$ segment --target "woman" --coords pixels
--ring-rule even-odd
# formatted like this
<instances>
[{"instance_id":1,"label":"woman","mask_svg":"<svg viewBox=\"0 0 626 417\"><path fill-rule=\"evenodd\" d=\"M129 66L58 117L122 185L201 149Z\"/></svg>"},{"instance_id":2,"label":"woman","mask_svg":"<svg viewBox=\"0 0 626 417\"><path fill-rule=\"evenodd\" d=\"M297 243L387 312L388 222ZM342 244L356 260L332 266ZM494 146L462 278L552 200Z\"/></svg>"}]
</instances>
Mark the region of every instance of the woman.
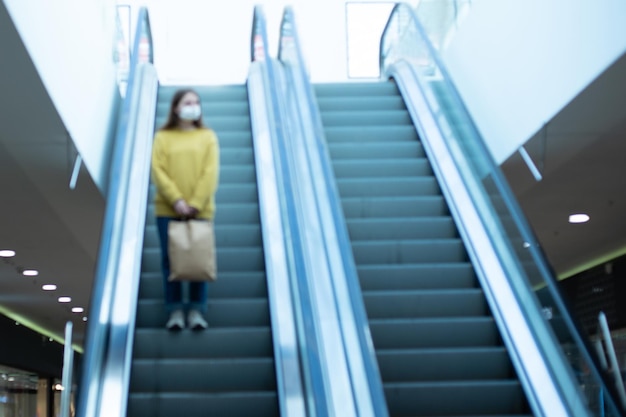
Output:
<instances>
[{"instance_id":1,"label":"woman","mask_svg":"<svg viewBox=\"0 0 626 417\"><path fill-rule=\"evenodd\" d=\"M214 131L205 127L203 123L199 96L194 90L184 89L176 92L172 99L167 122L155 135L152 158L152 177L156 187L155 210L162 255L162 265L165 284L165 305L170 317L165 326L171 330L182 330L185 326L185 310L188 327L195 330L205 329L208 325L204 317L207 307L207 282L189 282L189 303L183 302L181 282L170 282L168 278L170 273L168 251L168 225L171 220L183 218L198 218L212 221L215 210L214 196L218 185L219 169L219 149L217 136Z\"/></svg>"}]
</instances>

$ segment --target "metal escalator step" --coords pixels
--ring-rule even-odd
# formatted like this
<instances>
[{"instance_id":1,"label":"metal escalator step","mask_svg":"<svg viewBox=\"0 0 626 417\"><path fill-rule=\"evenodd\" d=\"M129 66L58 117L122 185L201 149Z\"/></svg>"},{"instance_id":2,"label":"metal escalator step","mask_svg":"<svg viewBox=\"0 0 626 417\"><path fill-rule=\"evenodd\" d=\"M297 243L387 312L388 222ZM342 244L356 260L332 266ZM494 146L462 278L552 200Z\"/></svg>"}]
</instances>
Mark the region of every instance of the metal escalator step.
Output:
<instances>
[{"instance_id":1,"label":"metal escalator step","mask_svg":"<svg viewBox=\"0 0 626 417\"><path fill-rule=\"evenodd\" d=\"M436 263L389 265L358 265L357 269L362 291L393 290L433 289L456 288L472 288L478 285L473 267L469 262L463 263Z\"/></svg>"},{"instance_id":2,"label":"metal escalator step","mask_svg":"<svg viewBox=\"0 0 626 417\"><path fill-rule=\"evenodd\" d=\"M368 96L393 96L397 97L399 95L397 87L393 82L372 82L370 83L321 83L313 85L314 92L318 98L327 97L355 97L360 100Z\"/></svg>"},{"instance_id":3,"label":"metal escalator step","mask_svg":"<svg viewBox=\"0 0 626 417\"><path fill-rule=\"evenodd\" d=\"M237 165L254 165L254 154L252 148L232 147L221 147L220 152L220 163L222 166Z\"/></svg>"},{"instance_id":4,"label":"metal escalator step","mask_svg":"<svg viewBox=\"0 0 626 417\"><path fill-rule=\"evenodd\" d=\"M422 416L435 415L439 416L494 415L514 414L527 412L524 394L519 382L515 380L494 380L492 381L456 381L429 383L415 382L384 384L385 393L390 414L401 416Z\"/></svg>"},{"instance_id":5,"label":"metal escalator step","mask_svg":"<svg viewBox=\"0 0 626 417\"><path fill-rule=\"evenodd\" d=\"M218 280L210 284L209 289L211 298L267 298L267 286L265 272L220 272ZM153 299L162 300L164 296L164 281L161 271L149 273L142 273L139 290L139 299Z\"/></svg>"},{"instance_id":6,"label":"metal escalator step","mask_svg":"<svg viewBox=\"0 0 626 417\"><path fill-rule=\"evenodd\" d=\"M241 298L217 299L213 298L209 295L208 310L206 314L206 318L211 328L216 327L243 327L266 326L270 324L268 303L267 299L263 298L254 299L250 298ZM137 308L136 326L158 328L163 327L167 320L167 315L163 300L148 299L148 300L139 300Z\"/></svg>"},{"instance_id":7,"label":"metal escalator step","mask_svg":"<svg viewBox=\"0 0 626 417\"><path fill-rule=\"evenodd\" d=\"M331 96L317 97L317 102L321 112L341 111L346 109L367 111L370 110L406 110L404 102L399 95L378 95L374 100L363 100L362 97L341 97Z\"/></svg>"},{"instance_id":8,"label":"metal escalator step","mask_svg":"<svg viewBox=\"0 0 626 417\"><path fill-rule=\"evenodd\" d=\"M487 315L489 311L485 298L481 289L428 289L430 290L374 291L364 292L363 297L367 315L370 320L379 319L397 319L443 317L478 317Z\"/></svg>"},{"instance_id":9,"label":"metal escalator step","mask_svg":"<svg viewBox=\"0 0 626 417\"><path fill-rule=\"evenodd\" d=\"M369 321L371 331L374 344L377 350L384 349L439 348L489 346L498 346L500 340L498 330L492 317L473 317L471 318L435 318L413 319L374 319Z\"/></svg>"},{"instance_id":10,"label":"metal escalator step","mask_svg":"<svg viewBox=\"0 0 626 417\"><path fill-rule=\"evenodd\" d=\"M227 203L219 204L219 207L216 207L216 217L213 219L216 227L232 225L238 225L259 224L260 221L258 203L254 202L249 202L247 203ZM154 209L154 204L150 202L147 208L146 226L150 227L156 226L156 219ZM156 227L154 231L156 234Z\"/></svg>"},{"instance_id":11,"label":"metal escalator step","mask_svg":"<svg viewBox=\"0 0 626 417\"><path fill-rule=\"evenodd\" d=\"M220 204L245 203L257 203L258 199L256 184L223 184L219 186L215 196L216 202L216 207Z\"/></svg>"},{"instance_id":12,"label":"metal escalator step","mask_svg":"<svg viewBox=\"0 0 626 417\"><path fill-rule=\"evenodd\" d=\"M374 178L360 179L350 178L337 180L337 184L341 198L358 197L398 197L421 196L440 195L439 185L434 177L394 177L392 178Z\"/></svg>"},{"instance_id":13,"label":"metal escalator step","mask_svg":"<svg viewBox=\"0 0 626 417\"><path fill-rule=\"evenodd\" d=\"M219 185L243 183L256 183L256 174L255 167L250 165L234 165L232 164L228 165L224 165L220 167L219 178Z\"/></svg>"},{"instance_id":14,"label":"metal escalator step","mask_svg":"<svg viewBox=\"0 0 626 417\"><path fill-rule=\"evenodd\" d=\"M442 216L449 215L449 211L446 203L441 195L430 195L422 196L411 195L402 197L394 196L364 197L341 197L341 203L346 219L363 218L383 218L417 216Z\"/></svg>"},{"instance_id":15,"label":"metal escalator step","mask_svg":"<svg viewBox=\"0 0 626 417\"><path fill-rule=\"evenodd\" d=\"M326 128L340 126L385 126L412 125L412 121L408 112L404 109L396 110L390 109L363 111L355 111L351 109L346 110L327 112L321 114L323 124Z\"/></svg>"},{"instance_id":16,"label":"metal escalator step","mask_svg":"<svg viewBox=\"0 0 626 417\"><path fill-rule=\"evenodd\" d=\"M355 178L362 178L403 177L421 177L434 175L430 164L427 159L403 158L397 158L393 160L389 159L354 159L337 161L332 164L336 179Z\"/></svg>"},{"instance_id":17,"label":"metal escalator step","mask_svg":"<svg viewBox=\"0 0 626 417\"><path fill-rule=\"evenodd\" d=\"M418 137L414 127L411 125L402 125L398 126L364 126L342 127L331 127L325 129L325 135L329 143L350 142L355 142L359 144L371 142L398 142L402 141L413 142L418 141Z\"/></svg>"},{"instance_id":18,"label":"metal escalator step","mask_svg":"<svg viewBox=\"0 0 626 417\"><path fill-rule=\"evenodd\" d=\"M368 240L409 239L430 239L455 238L459 236L456 227L452 218L448 216L442 217L408 217L353 219L346 220L347 225L350 238L352 242L356 242Z\"/></svg>"},{"instance_id":19,"label":"metal escalator step","mask_svg":"<svg viewBox=\"0 0 626 417\"><path fill-rule=\"evenodd\" d=\"M271 330L269 326L260 326L256 327L236 327L210 328L201 332L196 332L185 330L178 332L170 332L163 327L157 328L136 328L133 350L134 359L149 358L166 358L170 359L181 358L187 359L196 358L225 358L248 357L269 357L273 355Z\"/></svg>"},{"instance_id":20,"label":"metal escalator step","mask_svg":"<svg viewBox=\"0 0 626 417\"><path fill-rule=\"evenodd\" d=\"M362 143L357 146L354 142L337 142L328 144L329 153L333 161L337 162L344 159L360 158L361 159L376 158L381 159L412 158L421 158L425 157L424 151L420 142L416 141L403 141L397 142L389 140L382 142L372 142Z\"/></svg>"},{"instance_id":21,"label":"metal escalator step","mask_svg":"<svg viewBox=\"0 0 626 417\"><path fill-rule=\"evenodd\" d=\"M134 361L132 365L130 385L130 392L214 392L235 391L239 392L252 391L264 391L276 389L275 374L273 360L270 356L269 358L231 358L209 359L139 359ZM219 378L207 378L207 375L219 375Z\"/></svg>"},{"instance_id":22,"label":"metal escalator step","mask_svg":"<svg viewBox=\"0 0 626 417\"><path fill-rule=\"evenodd\" d=\"M192 89L198 93L202 102L206 101L216 103L230 102L247 103L247 89L245 85L225 85L223 86L193 86ZM158 101L169 103L171 100L175 92L187 86L173 86L160 86L158 93Z\"/></svg>"},{"instance_id":23,"label":"metal escalator step","mask_svg":"<svg viewBox=\"0 0 626 417\"><path fill-rule=\"evenodd\" d=\"M508 379L513 377L514 373L506 348L502 347L473 347L429 349L379 350L376 355L383 380L387 383L392 382L403 382L462 381L492 379Z\"/></svg>"},{"instance_id":24,"label":"metal escalator step","mask_svg":"<svg viewBox=\"0 0 626 417\"><path fill-rule=\"evenodd\" d=\"M272 391L213 393L138 393L129 395L127 415L135 417L179 417L183 415L187 417L205 417L209 415L217 417L278 417L280 413L278 407L278 400L276 392Z\"/></svg>"},{"instance_id":25,"label":"metal escalator step","mask_svg":"<svg viewBox=\"0 0 626 417\"><path fill-rule=\"evenodd\" d=\"M250 131L243 129L244 130L232 131L221 131L217 132L220 147L220 151L231 148L231 149L246 148L251 149L252 145L252 135Z\"/></svg>"},{"instance_id":26,"label":"metal escalator step","mask_svg":"<svg viewBox=\"0 0 626 417\"><path fill-rule=\"evenodd\" d=\"M401 264L405 263L409 264L420 263L452 262L454 263L467 261L467 256L463 242L459 239L433 239L431 240L390 240L353 242L353 250L355 262L359 265L376 264Z\"/></svg>"}]
</instances>

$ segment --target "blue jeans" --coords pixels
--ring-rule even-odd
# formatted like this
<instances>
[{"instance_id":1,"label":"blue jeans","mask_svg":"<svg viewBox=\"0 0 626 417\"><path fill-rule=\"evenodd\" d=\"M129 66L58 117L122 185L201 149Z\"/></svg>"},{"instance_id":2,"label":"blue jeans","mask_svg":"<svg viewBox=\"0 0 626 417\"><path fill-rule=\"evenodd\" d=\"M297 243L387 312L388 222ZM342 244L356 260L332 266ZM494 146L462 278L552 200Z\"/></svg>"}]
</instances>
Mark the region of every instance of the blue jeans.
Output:
<instances>
[{"instance_id":1,"label":"blue jeans","mask_svg":"<svg viewBox=\"0 0 626 417\"><path fill-rule=\"evenodd\" d=\"M162 268L164 281L165 305L168 312L180 309L185 310L196 309L206 314L207 306L207 299L208 287L207 282L188 282L189 288L189 300L187 304L183 299L183 283L179 281L171 282L168 279L170 272L170 265L168 253L168 225L170 221L174 221L177 219L168 217L156 217L162 257Z\"/></svg>"}]
</instances>

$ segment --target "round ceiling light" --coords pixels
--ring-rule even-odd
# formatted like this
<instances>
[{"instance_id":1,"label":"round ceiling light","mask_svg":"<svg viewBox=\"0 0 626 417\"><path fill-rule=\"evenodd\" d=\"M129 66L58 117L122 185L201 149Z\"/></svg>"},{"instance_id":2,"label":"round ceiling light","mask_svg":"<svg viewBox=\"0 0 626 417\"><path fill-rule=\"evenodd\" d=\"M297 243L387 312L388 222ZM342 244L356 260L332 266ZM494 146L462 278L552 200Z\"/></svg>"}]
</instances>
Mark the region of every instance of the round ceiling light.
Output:
<instances>
[{"instance_id":1,"label":"round ceiling light","mask_svg":"<svg viewBox=\"0 0 626 417\"><path fill-rule=\"evenodd\" d=\"M84 308L80 307L74 307L70 310L74 313L80 313L84 312Z\"/></svg>"},{"instance_id":2,"label":"round ceiling light","mask_svg":"<svg viewBox=\"0 0 626 417\"><path fill-rule=\"evenodd\" d=\"M53 291L57 289L57 286L53 284L46 284L42 286L42 290L47 291Z\"/></svg>"},{"instance_id":3,"label":"round ceiling light","mask_svg":"<svg viewBox=\"0 0 626 417\"><path fill-rule=\"evenodd\" d=\"M588 222L590 219L589 215L582 213L578 213L580 214L573 214L569 216L569 222L575 224Z\"/></svg>"},{"instance_id":4,"label":"round ceiling light","mask_svg":"<svg viewBox=\"0 0 626 417\"><path fill-rule=\"evenodd\" d=\"M58 300L59 303L67 303L71 302L71 297L65 296L61 296L63 297L59 297Z\"/></svg>"}]
</instances>

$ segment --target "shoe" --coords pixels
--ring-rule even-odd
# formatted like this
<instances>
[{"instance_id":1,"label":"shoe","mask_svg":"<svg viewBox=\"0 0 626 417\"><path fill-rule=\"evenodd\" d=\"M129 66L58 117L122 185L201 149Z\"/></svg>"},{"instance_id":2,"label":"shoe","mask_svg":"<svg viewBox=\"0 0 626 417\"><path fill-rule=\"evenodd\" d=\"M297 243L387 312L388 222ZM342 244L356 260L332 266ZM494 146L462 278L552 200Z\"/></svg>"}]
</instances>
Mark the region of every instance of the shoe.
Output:
<instances>
[{"instance_id":1,"label":"shoe","mask_svg":"<svg viewBox=\"0 0 626 417\"><path fill-rule=\"evenodd\" d=\"M184 315L182 310L174 310L170 315L170 317L166 325L166 329L174 331L181 330L185 327Z\"/></svg>"},{"instance_id":2,"label":"shoe","mask_svg":"<svg viewBox=\"0 0 626 417\"><path fill-rule=\"evenodd\" d=\"M208 324L199 311L195 310L191 310L188 315L187 320L189 328L193 330L202 330L207 328Z\"/></svg>"}]
</instances>

